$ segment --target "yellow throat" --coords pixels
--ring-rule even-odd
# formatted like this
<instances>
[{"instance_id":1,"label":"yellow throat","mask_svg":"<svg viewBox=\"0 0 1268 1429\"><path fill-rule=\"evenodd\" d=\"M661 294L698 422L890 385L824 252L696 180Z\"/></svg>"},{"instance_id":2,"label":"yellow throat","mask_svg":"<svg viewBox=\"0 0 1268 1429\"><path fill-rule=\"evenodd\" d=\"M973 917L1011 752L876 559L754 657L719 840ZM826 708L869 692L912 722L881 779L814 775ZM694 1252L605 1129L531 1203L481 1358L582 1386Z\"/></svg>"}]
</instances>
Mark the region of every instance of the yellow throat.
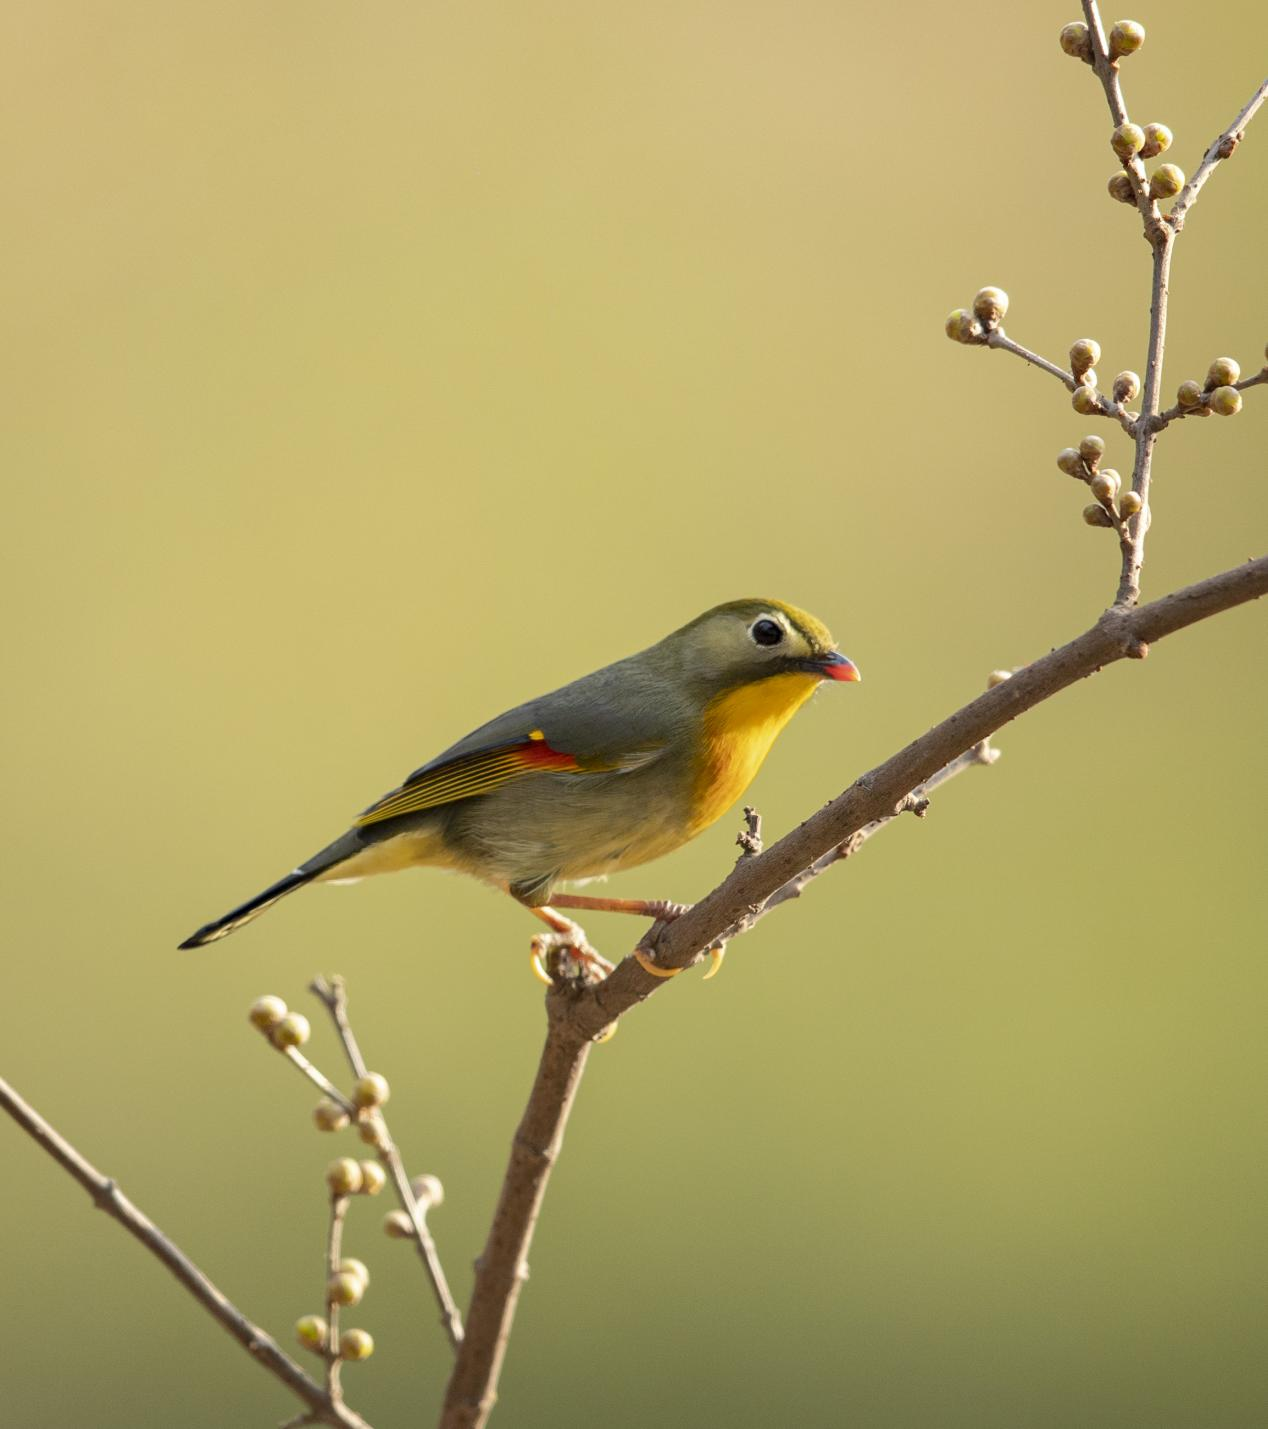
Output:
<instances>
[{"instance_id":1,"label":"yellow throat","mask_svg":"<svg viewBox=\"0 0 1268 1429\"><path fill-rule=\"evenodd\" d=\"M761 766L779 732L820 683L818 674L792 672L769 677L734 689L714 698L706 707L702 726L702 745L695 784L689 838L715 821L741 797Z\"/></svg>"}]
</instances>

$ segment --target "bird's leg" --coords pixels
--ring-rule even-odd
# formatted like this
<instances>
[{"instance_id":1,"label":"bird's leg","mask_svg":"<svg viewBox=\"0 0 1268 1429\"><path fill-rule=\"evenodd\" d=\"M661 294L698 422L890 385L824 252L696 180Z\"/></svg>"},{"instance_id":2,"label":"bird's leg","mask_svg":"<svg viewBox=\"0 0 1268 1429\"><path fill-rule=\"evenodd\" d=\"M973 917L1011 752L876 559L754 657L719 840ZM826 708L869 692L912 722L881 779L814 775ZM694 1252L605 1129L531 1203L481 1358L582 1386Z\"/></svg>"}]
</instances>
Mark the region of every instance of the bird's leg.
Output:
<instances>
[{"instance_id":1,"label":"bird's leg","mask_svg":"<svg viewBox=\"0 0 1268 1429\"><path fill-rule=\"evenodd\" d=\"M549 906L531 907L529 911L548 925L550 932L537 935L531 942L531 962L535 975L549 985L552 981L546 970L545 958L551 951L560 950L569 952L576 960L603 977L611 973L614 965L602 956L591 946L585 933L579 924L557 912Z\"/></svg>"},{"instance_id":2,"label":"bird's leg","mask_svg":"<svg viewBox=\"0 0 1268 1429\"><path fill-rule=\"evenodd\" d=\"M692 905L662 900L637 900L564 894L556 894L553 899L555 906L564 908L627 913L652 918L655 922L670 923L690 910ZM632 954L641 967L652 976L666 978L676 975L681 969L664 969L653 961L648 950L640 944ZM705 980L709 980L720 971L727 944L723 942L709 949L710 969L705 974Z\"/></svg>"},{"instance_id":3,"label":"bird's leg","mask_svg":"<svg viewBox=\"0 0 1268 1429\"><path fill-rule=\"evenodd\" d=\"M646 917L662 922L670 922L686 913L692 905L673 902L666 900L642 900L596 897L583 895L557 894L551 899L556 907L583 910L620 912Z\"/></svg>"}]
</instances>

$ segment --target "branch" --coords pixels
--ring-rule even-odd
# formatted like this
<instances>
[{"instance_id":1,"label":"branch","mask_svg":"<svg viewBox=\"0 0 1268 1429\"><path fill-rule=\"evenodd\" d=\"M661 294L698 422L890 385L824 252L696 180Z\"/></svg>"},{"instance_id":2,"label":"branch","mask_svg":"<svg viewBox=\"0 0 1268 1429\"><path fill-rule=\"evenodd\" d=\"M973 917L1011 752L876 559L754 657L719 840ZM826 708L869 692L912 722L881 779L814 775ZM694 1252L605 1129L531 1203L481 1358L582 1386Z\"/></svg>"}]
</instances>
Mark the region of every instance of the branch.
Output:
<instances>
[{"instance_id":1,"label":"branch","mask_svg":"<svg viewBox=\"0 0 1268 1429\"><path fill-rule=\"evenodd\" d=\"M162 1263L191 1294L261 1365L271 1372L309 1407L305 1420L353 1429L371 1429L366 1421L340 1403L336 1403L287 1356L266 1332L245 1317L192 1261L121 1192L113 1180L102 1175L6 1083L0 1079L0 1106L89 1193L95 1205L117 1221Z\"/></svg>"},{"instance_id":2,"label":"branch","mask_svg":"<svg viewBox=\"0 0 1268 1429\"><path fill-rule=\"evenodd\" d=\"M509 1162L485 1249L479 1260L466 1331L446 1393L440 1429L481 1429L496 1402L498 1382L520 1290L528 1272L526 1257L550 1174L561 1147L565 1128L593 1040L578 1028L571 1014L571 989L557 982L546 995L548 1034L527 1106L514 1137Z\"/></svg>"},{"instance_id":3,"label":"branch","mask_svg":"<svg viewBox=\"0 0 1268 1429\"><path fill-rule=\"evenodd\" d=\"M670 924L657 924L642 945L652 950L661 969L682 969L700 960L707 951L758 920L769 906L796 896L804 884L910 805L915 791L944 781L973 763L990 761L989 736L1017 716L1118 659L1146 657L1150 642L1268 593L1268 555L1134 610L1112 607L1085 633L997 684L856 782L791 833L760 854L741 856L733 872L708 896ZM440 1429L482 1429L496 1400L496 1389L535 1223L592 1042L605 1035L617 1019L661 988L667 980L651 975L630 955L603 981L589 987L557 982L547 994L548 1033L536 1079L518 1130L484 1254L479 1261L466 1333L446 1395Z\"/></svg>"},{"instance_id":4,"label":"branch","mask_svg":"<svg viewBox=\"0 0 1268 1429\"><path fill-rule=\"evenodd\" d=\"M1183 227L1188 212L1208 178L1213 174L1218 163L1232 156L1244 136L1245 127L1268 98L1268 78L1258 88L1230 126L1210 145L1196 171L1184 187L1167 217L1166 222L1177 232Z\"/></svg>"},{"instance_id":5,"label":"branch","mask_svg":"<svg viewBox=\"0 0 1268 1429\"><path fill-rule=\"evenodd\" d=\"M692 965L734 923L831 850L875 820L891 816L903 798L942 767L1026 711L1121 658L1145 658L1150 644L1190 625L1268 593L1268 556L1263 556L1133 610L1113 607L1079 637L1024 667L965 706L868 773L757 858L744 860L718 888L674 922L661 927L655 941L656 960L663 969ZM590 1037L662 985L630 956L599 986L578 995L572 1007L577 1030Z\"/></svg>"},{"instance_id":6,"label":"branch","mask_svg":"<svg viewBox=\"0 0 1268 1429\"><path fill-rule=\"evenodd\" d=\"M456 1350L463 1340L464 1332L460 1313L451 1292L433 1239L426 1224L424 1208L420 1205L408 1178L400 1153L380 1109L371 1113L377 1133L374 1145L379 1159L389 1173L400 1204L412 1223L414 1242L441 1312L441 1321L452 1348ZM310 989L327 1008L354 1075L359 1079L366 1077L369 1072L348 1019L346 990L342 979L334 976L330 981L319 977L310 984Z\"/></svg>"}]
</instances>

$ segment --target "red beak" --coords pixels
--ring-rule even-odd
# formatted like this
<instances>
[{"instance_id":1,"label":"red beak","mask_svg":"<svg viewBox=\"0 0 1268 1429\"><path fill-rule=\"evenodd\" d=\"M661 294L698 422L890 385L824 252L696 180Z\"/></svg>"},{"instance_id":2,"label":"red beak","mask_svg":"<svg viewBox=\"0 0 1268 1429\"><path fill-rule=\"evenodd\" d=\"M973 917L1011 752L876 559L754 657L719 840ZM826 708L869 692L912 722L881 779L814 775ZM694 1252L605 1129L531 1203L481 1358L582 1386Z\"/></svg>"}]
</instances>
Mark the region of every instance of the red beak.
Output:
<instances>
[{"instance_id":1,"label":"red beak","mask_svg":"<svg viewBox=\"0 0 1268 1429\"><path fill-rule=\"evenodd\" d=\"M835 651L815 662L824 677L843 682L860 682L862 677L857 667L846 657Z\"/></svg>"}]
</instances>

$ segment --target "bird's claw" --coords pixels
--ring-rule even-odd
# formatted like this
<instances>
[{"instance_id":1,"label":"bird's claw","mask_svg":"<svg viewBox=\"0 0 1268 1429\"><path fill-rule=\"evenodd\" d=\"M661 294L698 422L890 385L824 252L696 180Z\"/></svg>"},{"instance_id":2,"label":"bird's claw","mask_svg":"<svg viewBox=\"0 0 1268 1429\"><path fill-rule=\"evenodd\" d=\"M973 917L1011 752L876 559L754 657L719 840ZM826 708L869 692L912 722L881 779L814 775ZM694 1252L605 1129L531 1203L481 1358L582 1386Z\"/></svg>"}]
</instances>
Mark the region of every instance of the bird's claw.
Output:
<instances>
[{"instance_id":1,"label":"bird's claw","mask_svg":"<svg viewBox=\"0 0 1268 1429\"><path fill-rule=\"evenodd\" d=\"M535 977L549 987L554 985L556 978L552 976L552 967L559 977L572 976L567 964L571 963L579 969L585 982L598 982L610 974L615 966L590 946L581 929L574 923L567 931L559 930L542 933L533 938L530 945L530 966Z\"/></svg>"}]
</instances>

